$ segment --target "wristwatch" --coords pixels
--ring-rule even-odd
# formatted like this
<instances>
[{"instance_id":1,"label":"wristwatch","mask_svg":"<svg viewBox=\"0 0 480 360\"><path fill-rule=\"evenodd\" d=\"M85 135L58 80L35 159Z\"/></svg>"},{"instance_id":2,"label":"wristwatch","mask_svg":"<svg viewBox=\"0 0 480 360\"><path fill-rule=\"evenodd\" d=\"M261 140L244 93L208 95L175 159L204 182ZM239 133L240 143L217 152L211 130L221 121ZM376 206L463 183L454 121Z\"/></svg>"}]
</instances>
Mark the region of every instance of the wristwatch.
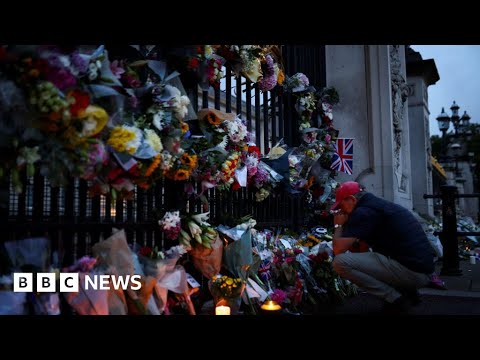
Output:
<instances>
[{"instance_id":1,"label":"wristwatch","mask_svg":"<svg viewBox=\"0 0 480 360\"><path fill-rule=\"evenodd\" d=\"M343 226L340 224L335 224L334 227L335 229L340 228Z\"/></svg>"}]
</instances>

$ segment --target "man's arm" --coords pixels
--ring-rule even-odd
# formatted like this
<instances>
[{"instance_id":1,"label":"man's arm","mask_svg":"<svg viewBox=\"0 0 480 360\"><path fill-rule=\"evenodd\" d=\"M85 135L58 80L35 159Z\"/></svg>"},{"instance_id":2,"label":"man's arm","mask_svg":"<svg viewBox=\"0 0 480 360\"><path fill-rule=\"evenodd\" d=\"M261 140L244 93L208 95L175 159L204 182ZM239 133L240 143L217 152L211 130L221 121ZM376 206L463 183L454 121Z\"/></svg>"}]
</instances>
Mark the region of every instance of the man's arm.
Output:
<instances>
[{"instance_id":1,"label":"man's arm","mask_svg":"<svg viewBox=\"0 0 480 360\"><path fill-rule=\"evenodd\" d=\"M338 255L343 253L350 249L354 243L355 243L359 240L358 239L353 237L342 237L342 230L343 224L338 224L339 226L335 229L332 244L333 242L333 249L334 255Z\"/></svg>"}]
</instances>

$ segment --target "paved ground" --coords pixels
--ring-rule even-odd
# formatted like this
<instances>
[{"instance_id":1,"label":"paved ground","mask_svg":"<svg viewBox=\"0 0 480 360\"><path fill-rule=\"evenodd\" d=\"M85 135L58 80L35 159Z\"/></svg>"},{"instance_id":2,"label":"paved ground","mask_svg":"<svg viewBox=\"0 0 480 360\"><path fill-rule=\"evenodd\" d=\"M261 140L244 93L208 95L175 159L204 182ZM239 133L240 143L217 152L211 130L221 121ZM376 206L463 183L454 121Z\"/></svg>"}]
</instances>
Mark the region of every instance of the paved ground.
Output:
<instances>
[{"instance_id":1,"label":"paved ground","mask_svg":"<svg viewBox=\"0 0 480 360\"><path fill-rule=\"evenodd\" d=\"M422 289L420 291L422 302L408 311L405 315L450 315L459 316L480 315L480 263L473 265L466 261L460 261L460 267L463 272L461 276L444 276L440 275L448 290L440 290L428 288ZM347 300L345 304L332 309L332 314L345 315L372 315L381 314L382 302L375 297L360 291L358 296ZM437 263L437 273L440 274L442 263Z\"/></svg>"},{"instance_id":2,"label":"paved ground","mask_svg":"<svg viewBox=\"0 0 480 360\"><path fill-rule=\"evenodd\" d=\"M431 316L454 316L466 318L472 315L480 316L480 261L473 265L466 260L459 263L462 270L462 276L439 276L446 286L446 290L442 290L430 288L420 289L422 302L416 306L412 307L403 315L420 317L424 315ZM317 315L324 316L365 316L385 316L381 311L383 302L377 298L360 290L358 295L352 298L348 298L344 304L333 307L323 308L325 309ZM213 314L213 303L207 302L202 309L201 314ZM441 273L442 264L439 262L436 267L437 273Z\"/></svg>"}]
</instances>

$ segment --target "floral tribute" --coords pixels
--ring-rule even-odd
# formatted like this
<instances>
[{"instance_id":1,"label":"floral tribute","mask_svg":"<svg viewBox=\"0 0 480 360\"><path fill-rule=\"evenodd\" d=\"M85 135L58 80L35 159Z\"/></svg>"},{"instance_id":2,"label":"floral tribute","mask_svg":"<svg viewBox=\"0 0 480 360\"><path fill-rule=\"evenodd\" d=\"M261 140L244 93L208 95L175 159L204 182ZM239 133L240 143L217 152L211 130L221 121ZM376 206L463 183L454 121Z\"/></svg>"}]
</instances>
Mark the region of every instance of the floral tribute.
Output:
<instances>
[{"instance_id":1,"label":"floral tribute","mask_svg":"<svg viewBox=\"0 0 480 360\"><path fill-rule=\"evenodd\" d=\"M100 47L28 46L0 46L0 140L3 160L0 164L0 178L10 171L15 191L21 192L22 171L32 177L38 170L52 185L65 185L73 176L89 181L89 193L131 198L135 188L148 189L162 179L200 183L200 190L196 195L202 197L207 189L234 190L245 187L255 190L255 201L263 201L284 183L290 192L306 194L307 205L312 211L324 206L336 185L330 166L333 144L339 132L333 127L333 107L340 101L337 92L332 87L317 91L303 72L286 77L278 45L205 45L194 47L187 57L185 71L195 75L196 83L205 91L211 86L218 90L227 63L236 76L244 76L263 92L276 89L294 94L301 144L294 149L283 146L281 153L289 152L282 161L286 161L288 170L280 174L273 153L262 155L244 121L238 116L211 109L203 109L195 114L178 75L167 63L157 60L154 46L130 46L128 54ZM246 264L258 287L246 293L262 296L262 292L292 312L301 311L323 299L341 299L354 291L335 274L331 266L332 254L327 250L328 236L309 233L294 239L285 235L282 239L265 236L266 244L255 245L256 262ZM158 222L166 238L180 244L166 251L144 246L136 253L144 266L144 272L159 279L184 253L207 250L209 256L215 254L203 274L218 274L224 251L222 242L214 226L208 222L209 212L182 214L178 211L169 211ZM238 299L248 285L244 279L218 275L210 281L212 296ZM198 118L199 133L193 137L190 119ZM250 258L250 239L246 238L247 250L243 249L242 258ZM229 256L236 261L240 252L231 251ZM228 243L231 250L240 241ZM193 185L189 194L196 193ZM271 163L264 158L270 155Z\"/></svg>"},{"instance_id":2,"label":"floral tribute","mask_svg":"<svg viewBox=\"0 0 480 360\"><path fill-rule=\"evenodd\" d=\"M108 51L104 47L16 46L1 47L0 66L0 87L3 123L11 126L2 126L1 133L4 145L2 170L11 169L15 189L21 190L19 171L26 169L31 177L36 168L54 185L65 185L70 177L80 177L91 181L90 194L110 194L115 197L119 193L126 196L131 193L135 185L147 189L161 177L167 176L177 180L183 180L189 176L196 166L195 154L186 153L182 146L184 138L189 137L188 124L184 121L189 109L189 98L182 94L182 87L175 73L167 75L165 63L145 57L138 48L132 48L140 60L110 59Z\"/></svg>"}]
</instances>

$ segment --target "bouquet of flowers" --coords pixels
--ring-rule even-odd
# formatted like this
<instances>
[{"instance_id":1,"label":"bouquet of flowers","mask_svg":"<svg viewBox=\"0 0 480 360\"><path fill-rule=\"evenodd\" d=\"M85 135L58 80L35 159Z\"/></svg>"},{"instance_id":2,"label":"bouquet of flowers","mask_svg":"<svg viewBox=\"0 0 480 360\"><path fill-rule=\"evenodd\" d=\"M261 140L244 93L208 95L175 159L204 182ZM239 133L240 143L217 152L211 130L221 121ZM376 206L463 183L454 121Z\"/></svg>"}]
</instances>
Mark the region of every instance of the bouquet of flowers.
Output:
<instances>
[{"instance_id":1,"label":"bouquet of flowers","mask_svg":"<svg viewBox=\"0 0 480 360\"><path fill-rule=\"evenodd\" d=\"M184 216L184 225L182 229L180 229L179 242L188 248L198 246L202 246L206 248L211 249L211 244L217 236L217 232L215 230L207 221L209 217L209 212L204 213L196 213L188 214Z\"/></svg>"},{"instance_id":2,"label":"bouquet of flowers","mask_svg":"<svg viewBox=\"0 0 480 360\"><path fill-rule=\"evenodd\" d=\"M172 240L176 240L180 233L181 229L180 211L174 211L172 212L166 212L162 219L158 223L168 239Z\"/></svg>"},{"instance_id":3,"label":"bouquet of flowers","mask_svg":"<svg viewBox=\"0 0 480 360\"><path fill-rule=\"evenodd\" d=\"M215 306L223 305L230 306L232 314L237 314L241 303L241 296L245 288L245 282L240 278L234 278L223 275L218 274L212 278L209 282L209 288L212 295L214 299Z\"/></svg>"},{"instance_id":4,"label":"bouquet of flowers","mask_svg":"<svg viewBox=\"0 0 480 360\"><path fill-rule=\"evenodd\" d=\"M220 298L235 298L240 296L244 288L244 281L240 278L234 278L226 276L217 275L212 278L212 282L210 290L213 296Z\"/></svg>"}]
</instances>

